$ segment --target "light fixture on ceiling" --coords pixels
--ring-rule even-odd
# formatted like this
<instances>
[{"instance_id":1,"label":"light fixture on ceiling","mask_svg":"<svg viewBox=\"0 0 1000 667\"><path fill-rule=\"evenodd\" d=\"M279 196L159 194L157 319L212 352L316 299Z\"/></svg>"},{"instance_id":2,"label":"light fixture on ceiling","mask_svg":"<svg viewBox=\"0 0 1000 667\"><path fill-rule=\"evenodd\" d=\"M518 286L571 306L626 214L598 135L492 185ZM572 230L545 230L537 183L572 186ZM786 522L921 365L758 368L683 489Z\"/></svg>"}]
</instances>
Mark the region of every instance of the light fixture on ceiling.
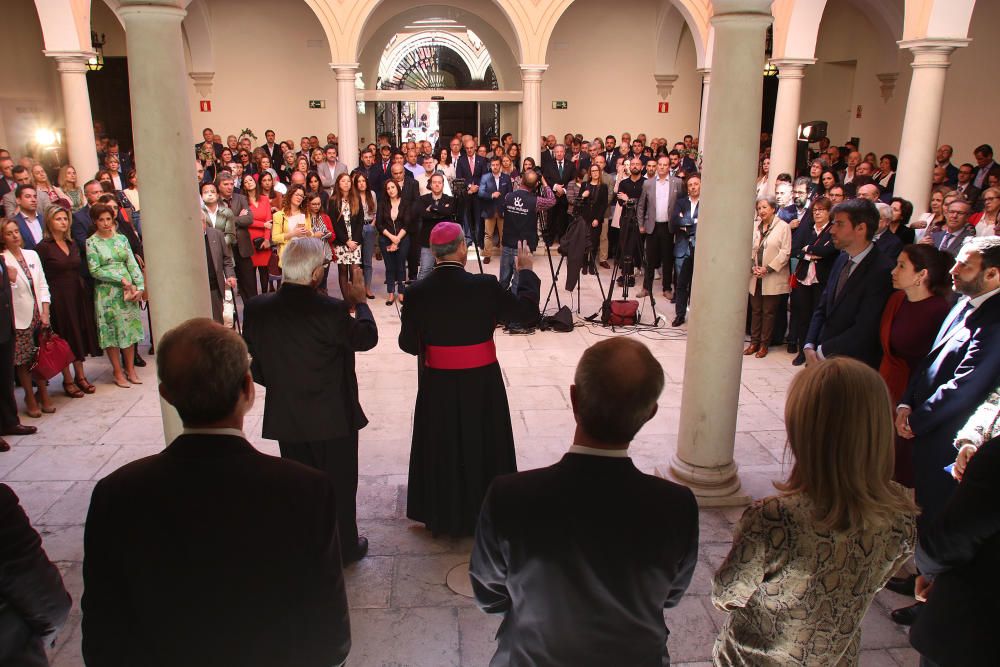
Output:
<instances>
[{"instance_id":1,"label":"light fixture on ceiling","mask_svg":"<svg viewBox=\"0 0 1000 667\"><path fill-rule=\"evenodd\" d=\"M88 70L93 71L99 71L103 69L104 65L104 60L103 47L106 42L106 38L104 33L99 34L92 31L92 44L95 54L88 59L87 66Z\"/></svg>"}]
</instances>

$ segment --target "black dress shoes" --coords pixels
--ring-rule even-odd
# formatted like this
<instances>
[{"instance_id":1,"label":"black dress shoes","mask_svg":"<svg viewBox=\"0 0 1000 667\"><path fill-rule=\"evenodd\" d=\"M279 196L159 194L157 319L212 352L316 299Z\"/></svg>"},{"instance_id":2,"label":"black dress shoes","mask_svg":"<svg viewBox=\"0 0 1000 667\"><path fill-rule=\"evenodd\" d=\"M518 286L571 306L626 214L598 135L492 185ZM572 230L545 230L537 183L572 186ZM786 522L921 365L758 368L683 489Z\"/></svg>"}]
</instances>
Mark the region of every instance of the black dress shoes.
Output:
<instances>
[{"instance_id":1,"label":"black dress shoes","mask_svg":"<svg viewBox=\"0 0 1000 667\"><path fill-rule=\"evenodd\" d=\"M360 536L355 549L349 553L344 553L342 557L343 564L350 564L361 560L368 554L369 544L367 537Z\"/></svg>"},{"instance_id":2,"label":"black dress shoes","mask_svg":"<svg viewBox=\"0 0 1000 667\"><path fill-rule=\"evenodd\" d=\"M671 326L674 327L678 327L685 323L685 316L678 315L673 319Z\"/></svg>"},{"instance_id":3,"label":"black dress shoes","mask_svg":"<svg viewBox=\"0 0 1000 667\"><path fill-rule=\"evenodd\" d=\"M37 432L37 427L18 424L17 425L2 429L2 435L16 435L20 436L33 434Z\"/></svg>"},{"instance_id":4,"label":"black dress shoes","mask_svg":"<svg viewBox=\"0 0 1000 667\"><path fill-rule=\"evenodd\" d=\"M796 357L792 360L792 365L797 367L803 365L806 360L804 353L800 351Z\"/></svg>"},{"instance_id":5,"label":"black dress shoes","mask_svg":"<svg viewBox=\"0 0 1000 667\"><path fill-rule=\"evenodd\" d=\"M134 365L137 367L144 367L147 365L145 360L137 353L135 353L134 358Z\"/></svg>"},{"instance_id":6,"label":"black dress shoes","mask_svg":"<svg viewBox=\"0 0 1000 667\"><path fill-rule=\"evenodd\" d=\"M10 450L10 445L2 438L0 438L0 452L6 452Z\"/></svg>"},{"instance_id":7,"label":"black dress shoes","mask_svg":"<svg viewBox=\"0 0 1000 667\"><path fill-rule=\"evenodd\" d=\"M894 622L900 625L907 626L911 626L917 619L924 603L918 602L910 606L897 609L891 612L891 617Z\"/></svg>"},{"instance_id":8,"label":"black dress shoes","mask_svg":"<svg viewBox=\"0 0 1000 667\"><path fill-rule=\"evenodd\" d=\"M790 354L796 354L798 351L798 347L796 343L790 342L787 345L787 352Z\"/></svg>"},{"instance_id":9,"label":"black dress shoes","mask_svg":"<svg viewBox=\"0 0 1000 667\"><path fill-rule=\"evenodd\" d=\"M885 588L895 593L906 596L911 597L915 595L916 574L904 577L891 577L886 584Z\"/></svg>"}]
</instances>

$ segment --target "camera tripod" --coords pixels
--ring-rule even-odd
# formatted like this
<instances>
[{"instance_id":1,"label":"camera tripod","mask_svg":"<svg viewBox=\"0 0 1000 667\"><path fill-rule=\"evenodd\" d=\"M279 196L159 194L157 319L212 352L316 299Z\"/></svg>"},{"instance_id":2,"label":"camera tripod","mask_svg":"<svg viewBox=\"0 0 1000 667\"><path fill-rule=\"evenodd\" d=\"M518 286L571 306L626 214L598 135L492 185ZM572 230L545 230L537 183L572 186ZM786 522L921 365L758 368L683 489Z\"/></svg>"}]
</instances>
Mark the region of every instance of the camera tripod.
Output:
<instances>
[{"instance_id":1,"label":"camera tripod","mask_svg":"<svg viewBox=\"0 0 1000 667\"><path fill-rule=\"evenodd\" d=\"M548 256L552 281L547 298L543 307L542 312L546 311L551 298L555 293L557 308L562 308L559 298L558 279L566 259L566 255L561 253L558 265L554 269L548 242L546 239L546 252ZM596 278L600 290L602 303L609 300L611 287L609 285L609 293L605 292L599 272L595 269L587 271ZM596 260L597 248L591 248L589 257L585 259L585 267L596 267ZM580 310L582 298L582 281L578 275L576 313L580 314ZM576 216L567 227L567 232L576 224L587 225L586 221L580 216ZM586 233L590 234L589 228Z\"/></svg>"},{"instance_id":2,"label":"camera tripod","mask_svg":"<svg viewBox=\"0 0 1000 667\"><path fill-rule=\"evenodd\" d=\"M640 257L643 272L649 271L650 267L646 266L639 230L637 217L634 204L626 203L621 217L619 245L617 249L608 292L604 297L601 310L584 319L593 322L600 316L601 323L614 329L616 325L610 323L611 304L616 282L621 280L621 301L628 301L629 291L636 281L634 267L635 256ZM660 318L656 311L655 298L651 291L647 296L650 302L653 320L652 324L647 326L657 326ZM640 325L641 310L636 315L635 325Z\"/></svg>"}]
</instances>

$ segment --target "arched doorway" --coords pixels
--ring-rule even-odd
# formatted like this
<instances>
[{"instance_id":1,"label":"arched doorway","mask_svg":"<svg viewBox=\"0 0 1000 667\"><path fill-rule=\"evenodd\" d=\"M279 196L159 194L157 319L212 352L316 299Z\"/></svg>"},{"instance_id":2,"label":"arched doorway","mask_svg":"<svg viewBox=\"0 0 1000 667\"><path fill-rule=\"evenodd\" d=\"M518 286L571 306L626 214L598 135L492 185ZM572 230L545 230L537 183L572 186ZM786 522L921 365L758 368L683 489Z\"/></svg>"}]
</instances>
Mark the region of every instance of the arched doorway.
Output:
<instances>
[{"instance_id":1,"label":"arched doorway","mask_svg":"<svg viewBox=\"0 0 1000 667\"><path fill-rule=\"evenodd\" d=\"M433 91L440 90L472 90L495 91L499 88L490 53L483 42L472 30L450 27L448 19L427 19L417 24L429 27L415 32L393 34L382 55L376 87L381 90ZM457 133L475 134L481 137L500 136L500 106L497 102L452 101L437 100L432 93L429 100L388 101L376 103L376 131L379 136L390 135L394 145L407 141L427 140L437 147L441 137L450 137ZM430 29L433 21L441 22L440 26Z\"/></svg>"}]
</instances>

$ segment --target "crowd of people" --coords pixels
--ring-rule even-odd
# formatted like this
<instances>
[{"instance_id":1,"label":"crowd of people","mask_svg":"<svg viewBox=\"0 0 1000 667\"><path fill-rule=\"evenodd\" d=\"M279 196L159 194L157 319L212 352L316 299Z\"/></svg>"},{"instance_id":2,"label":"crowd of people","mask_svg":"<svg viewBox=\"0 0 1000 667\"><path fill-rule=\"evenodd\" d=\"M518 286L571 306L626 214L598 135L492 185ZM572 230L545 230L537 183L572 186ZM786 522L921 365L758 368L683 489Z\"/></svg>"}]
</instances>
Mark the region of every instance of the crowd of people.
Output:
<instances>
[{"instance_id":1,"label":"crowd of people","mask_svg":"<svg viewBox=\"0 0 1000 667\"><path fill-rule=\"evenodd\" d=\"M453 136L445 146L413 141L394 148L388 136L360 150L357 169L342 163L336 135L278 143L271 129L257 148L251 136L222 138L206 127L194 157L214 321L194 319L163 335L156 357L162 395L180 414L186 431L160 454L122 468L96 485L85 534L83 653L89 665L119 664L129 656L153 654L161 664L344 664L351 646L343 567L366 556L369 544L357 527L358 441L367 420L361 409L354 356L375 346L373 262L384 262L386 305L402 304L399 348L419 358L421 371L413 424L407 514L436 535L476 536L469 576L481 609L505 615L492 665L669 664L662 610L677 605L691 582L698 548L698 507L690 490L638 471L628 457L629 442L656 413L664 372L645 345L624 337L603 341L584 352L569 392L577 425L568 454L555 466L517 474L509 407L493 338L496 323L537 321L540 283L531 266L540 244L566 254L571 278L613 270L644 299L656 290L675 303L674 327L684 323L690 299L702 183L697 141L623 136L541 138L537 164L510 137ZM729 615L712 652L717 665L858 664L861 620L883 586L918 599L894 613L928 666L988 664L999 656L987 633L996 608L984 563L1000 555L995 509L1000 422L1000 171L987 144L975 149L976 163L953 167L948 145L938 150L927 213L894 194L896 159L821 142L800 175L780 174L768 191L769 150L762 136L747 302L748 356L765 357L770 347L785 344L799 367L784 410L792 468L778 495L755 502L737 525L731 552L713 578L713 603ZM130 159L108 140L100 145L102 170L82 184L71 165L50 176L41 166L0 152L4 286L0 293L0 335L3 434L34 432L19 422L12 390L16 374L29 417L54 411L45 379L32 372L46 334L64 338L73 354L60 369L65 393L77 399L94 392L83 362L105 351L118 387L137 383L145 284L138 187ZM28 606L19 651L34 656L65 619L69 600L13 494L1 493L6 516L44 588ZM267 388L262 435L280 442L281 461L255 453L241 430L256 383ZM236 294L244 302L243 338L220 324ZM465 270L472 249L485 265L499 255L500 280ZM130 553L140 553L156 578L129 566ZM268 610L286 609L287 623L274 624ZM341 300L328 294L333 265Z\"/></svg>"}]
</instances>

